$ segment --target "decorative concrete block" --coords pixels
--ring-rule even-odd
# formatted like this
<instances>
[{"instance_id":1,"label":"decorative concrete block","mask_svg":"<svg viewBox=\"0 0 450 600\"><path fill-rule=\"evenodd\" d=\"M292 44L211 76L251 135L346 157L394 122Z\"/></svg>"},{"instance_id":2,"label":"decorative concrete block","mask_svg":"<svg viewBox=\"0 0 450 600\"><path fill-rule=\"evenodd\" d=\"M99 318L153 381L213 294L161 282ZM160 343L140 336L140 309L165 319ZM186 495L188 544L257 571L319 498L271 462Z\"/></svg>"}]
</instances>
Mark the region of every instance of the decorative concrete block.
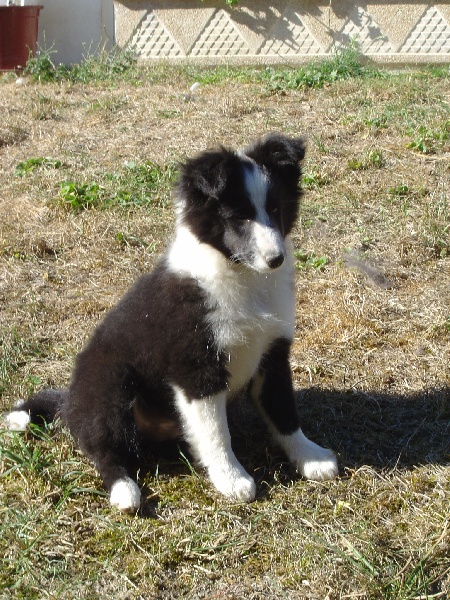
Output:
<instances>
[{"instance_id":1,"label":"decorative concrete block","mask_svg":"<svg viewBox=\"0 0 450 600\"><path fill-rule=\"evenodd\" d=\"M401 52L418 54L422 53L427 54L433 53L438 54L445 54L450 58L450 25L436 7L433 6L428 8L417 23L400 49Z\"/></svg>"},{"instance_id":2,"label":"decorative concrete block","mask_svg":"<svg viewBox=\"0 0 450 600\"><path fill-rule=\"evenodd\" d=\"M280 0L241 0L235 8L228 7L223 0L116 0L115 5L116 42L121 46L132 46L142 60L192 61L207 64L251 64L300 63L333 54L338 48L356 44L364 57L380 63L450 62L450 1L426 4L417 0L370 0L356 5L348 0Z\"/></svg>"}]
</instances>

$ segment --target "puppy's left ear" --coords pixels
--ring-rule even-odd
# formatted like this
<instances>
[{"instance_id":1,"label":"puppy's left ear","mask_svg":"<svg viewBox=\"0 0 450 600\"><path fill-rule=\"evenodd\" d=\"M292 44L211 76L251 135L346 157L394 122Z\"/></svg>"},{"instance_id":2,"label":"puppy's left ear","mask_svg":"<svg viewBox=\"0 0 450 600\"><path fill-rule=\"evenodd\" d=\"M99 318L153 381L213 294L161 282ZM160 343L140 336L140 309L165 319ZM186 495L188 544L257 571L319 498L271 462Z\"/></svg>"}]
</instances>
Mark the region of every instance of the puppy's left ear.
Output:
<instances>
[{"instance_id":1,"label":"puppy's left ear","mask_svg":"<svg viewBox=\"0 0 450 600\"><path fill-rule=\"evenodd\" d=\"M245 150L245 154L257 162L269 169L298 168L305 155L306 147L306 143L304 138L289 138L281 134L275 133L271 133L260 139L256 143Z\"/></svg>"}]
</instances>

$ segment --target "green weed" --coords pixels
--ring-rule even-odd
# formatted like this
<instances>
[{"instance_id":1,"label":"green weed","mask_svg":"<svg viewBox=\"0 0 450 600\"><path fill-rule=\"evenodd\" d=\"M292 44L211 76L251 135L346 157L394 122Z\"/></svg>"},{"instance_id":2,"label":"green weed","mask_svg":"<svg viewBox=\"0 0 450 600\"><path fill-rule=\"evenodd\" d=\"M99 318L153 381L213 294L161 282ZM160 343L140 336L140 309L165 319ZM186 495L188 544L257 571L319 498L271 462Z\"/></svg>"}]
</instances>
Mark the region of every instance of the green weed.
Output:
<instances>
[{"instance_id":1,"label":"green weed","mask_svg":"<svg viewBox=\"0 0 450 600\"><path fill-rule=\"evenodd\" d=\"M120 245L124 247L128 246L137 247L147 247L148 244L140 238L131 234L126 233L121 231L116 234L116 239L120 244Z\"/></svg>"},{"instance_id":2,"label":"green weed","mask_svg":"<svg viewBox=\"0 0 450 600\"><path fill-rule=\"evenodd\" d=\"M317 270L321 270L327 265L329 261L326 256L318 256L313 253L309 253L302 250L296 250L294 254L296 261L295 265L297 270L313 269Z\"/></svg>"},{"instance_id":3,"label":"green weed","mask_svg":"<svg viewBox=\"0 0 450 600\"><path fill-rule=\"evenodd\" d=\"M329 182L329 177L321 171L317 170L313 170L304 174L302 180L302 184L305 189L310 189L319 188L328 184Z\"/></svg>"},{"instance_id":4,"label":"green weed","mask_svg":"<svg viewBox=\"0 0 450 600\"><path fill-rule=\"evenodd\" d=\"M113 183L115 188L112 192L109 199L109 204L123 206L143 206L151 204L160 206L164 206L168 204L170 197L171 188L176 175L176 167L172 162L165 165L159 165L151 161L146 161L143 163L127 162L125 165L125 171L119 174L111 173L106 175L106 179L110 184Z\"/></svg>"},{"instance_id":5,"label":"green weed","mask_svg":"<svg viewBox=\"0 0 450 600\"><path fill-rule=\"evenodd\" d=\"M389 189L389 194L393 197L403 197L407 196L410 192L409 186L405 183L401 183Z\"/></svg>"},{"instance_id":6,"label":"green weed","mask_svg":"<svg viewBox=\"0 0 450 600\"><path fill-rule=\"evenodd\" d=\"M405 147L427 154L436 152L437 149L442 147L446 142L450 140L450 119L434 127L433 129L426 125L422 125L417 128L413 127L408 128L406 134L414 139L411 142L407 143Z\"/></svg>"},{"instance_id":7,"label":"green weed","mask_svg":"<svg viewBox=\"0 0 450 600\"><path fill-rule=\"evenodd\" d=\"M63 181L60 186L59 198L62 205L76 211L79 210L86 209L102 205L105 189L97 183L84 184L68 181Z\"/></svg>"},{"instance_id":8,"label":"green weed","mask_svg":"<svg viewBox=\"0 0 450 600\"><path fill-rule=\"evenodd\" d=\"M290 89L311 88L317 89L336 82L352 78L373 77L378 75L379 71L362 65L360 59L360 52L354 44L349 47L338 49L333 57L325 60L320 63L313 63L297 69L285 69L281 70L270 67L264 70L261 76L262 80L267 84L270 91L275 92L285 91Z\"/></svg>"},{"instance_id":9,"label":"green weed","mask_svg":"<svg viewBox=\"0 0 450 600\"><path fill-rule=\"evenodd\" d=\"M63 165L62 161L46 157L37 157L28 159L17 164L15 171L15 175L20 177L25 176L33 172L39 168L43 167L49 169L59 169Z\"/></svg>"},{"instance_id":10,"label":"green weed","mask_svg":"<svg viewBox=\"0 0 450 600\"><path fill-rule=\"evenodd\" d=\"M7 477L14 471L18 470L28 472L32 471L37 474L43 474L52 464L52 458L44 443L36 443L36 439L42 442L48 442L50 438L44 429L30 425L30 430L34 435L34 440L30 443L21 433L10 433L10 444L6 447L0 448L0 459L5 467L0 477Z\"/></svg>"},{"instance_id":11,"label":"green weed","mask_svg":"<svg viewBox=\"0 0 450 600\"><path fill-rule=\"evenodd\" d=\"M164 119L172 119L177 118L181 116L181 111L176 109L172 109L168 110L162 110L158 111L158 116Z\"/></svg>"},{"instance_id":12,"label":"green weed","mask_svg":"<svg viewBox=\"0 0 450 600\"><path fill-rule=\"evenodd\" d=\"M60 187L58 203L66 208L76 211L92 208L105 208L117 206L124 207L154 205L163 206L167 204L169 200L171 187L176 175L176 166L172 163L162 166L146 160L144 163L126 162L125 170L120 173L107 173L103 175L101 182L81 183L70 181L63 182Z\"/></svg>"},{"instance_id":13,"label":"green weed","mask_svg":"<svg viewBox=\"0 0 450 600\"><path fill-rule=\"evenodd\" d=\"M68 81L80 83L86 83L121 79L125 76L131 77L135 72L137 62L136 57L132 49L123 49L116 48L109 52L102 50L96 53L88 54L81 63L70 66L61 64L57 65L53 62L51 57L55 50L51 49L39 49L36 55L28 60L24 73L28 75L35 81L46 82Z\"/></svg>"},{"instance_id":14,"label":"green weed","mask_svg":"<svg viewBox=\"0 0 450 600\"><path fill-rule=\"evenodd\" d=\"M361 158L353 158L348 161L347 166L349 170L365 170L371 168L382 168L384 165L384 161L383 154L381 150L376 149L367 151Z\"/></svg>"}]
</instances>

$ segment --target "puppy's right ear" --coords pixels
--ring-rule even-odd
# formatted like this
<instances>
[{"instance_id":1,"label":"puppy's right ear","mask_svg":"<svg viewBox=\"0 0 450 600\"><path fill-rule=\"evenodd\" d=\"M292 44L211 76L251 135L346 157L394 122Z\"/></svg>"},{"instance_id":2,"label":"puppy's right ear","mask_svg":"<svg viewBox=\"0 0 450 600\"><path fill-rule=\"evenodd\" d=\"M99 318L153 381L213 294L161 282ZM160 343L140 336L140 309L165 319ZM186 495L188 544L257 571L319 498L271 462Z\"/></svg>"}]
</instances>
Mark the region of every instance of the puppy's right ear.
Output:
<instances>
[{"instance_id":1,"label":"puppy's right ear","mask_svg":"<svg viewBox=\"0 0 450 600\"><path fill-rule=\"evenodd\" d=\"M212 200L217 200L223 192L227 184L228 173L230 173L230 165L234 162L238 160L234 153L224 148L217 150L207 151L193 158L186 161L181 168L181 174L178 185L179 192L183 196L202 203Z\"/></svg>"}]
</instances>

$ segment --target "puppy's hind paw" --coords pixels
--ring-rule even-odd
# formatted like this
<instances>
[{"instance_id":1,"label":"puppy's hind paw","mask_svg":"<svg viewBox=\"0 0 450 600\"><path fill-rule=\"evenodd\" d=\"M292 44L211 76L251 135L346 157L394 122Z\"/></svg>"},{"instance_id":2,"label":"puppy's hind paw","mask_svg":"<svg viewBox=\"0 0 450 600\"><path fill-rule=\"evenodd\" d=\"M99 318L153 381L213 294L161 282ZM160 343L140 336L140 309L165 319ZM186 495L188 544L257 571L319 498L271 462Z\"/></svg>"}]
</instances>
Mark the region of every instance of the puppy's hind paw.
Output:
<instances>
[{"instance_id":1,"label":"puppy's hind paw","mask_svg":"<svg viewBox=\"0 0 450 600\"><path fill-rule=\"evenodd\" d=\"M137 511L140 507L141 493L137 484L129 477L126 477L118 480L113 485L110 494L110 501L111 505L116 507L119 511L132 513Z\"/></svg>"}]
</instances>

